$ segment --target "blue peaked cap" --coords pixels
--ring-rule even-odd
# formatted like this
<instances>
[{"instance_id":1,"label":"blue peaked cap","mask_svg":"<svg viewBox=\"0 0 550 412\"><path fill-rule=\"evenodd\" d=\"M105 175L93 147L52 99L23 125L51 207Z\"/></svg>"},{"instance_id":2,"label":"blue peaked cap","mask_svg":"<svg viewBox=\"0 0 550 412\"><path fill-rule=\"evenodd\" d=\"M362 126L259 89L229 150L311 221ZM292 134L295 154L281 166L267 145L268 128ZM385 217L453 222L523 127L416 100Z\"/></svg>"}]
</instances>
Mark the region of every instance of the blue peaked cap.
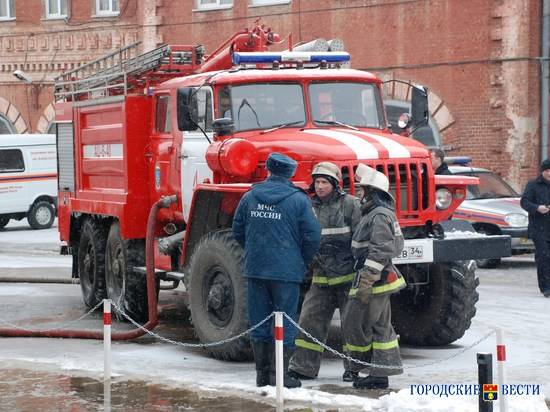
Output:
<instances>
[{"instance_id":1,"label":"blue peaked cap","mask_svg":"<svg viewBox=\"0 0 550 412\"><path fill-rule=\"evenodd\" d=\"M268 157L266 162L266 166L269 171L274 175L289 178L293 176L295 172L297 166L297 162L291 158L287 156L277 152L272 152Z\"/></svg>"}]
</instances>

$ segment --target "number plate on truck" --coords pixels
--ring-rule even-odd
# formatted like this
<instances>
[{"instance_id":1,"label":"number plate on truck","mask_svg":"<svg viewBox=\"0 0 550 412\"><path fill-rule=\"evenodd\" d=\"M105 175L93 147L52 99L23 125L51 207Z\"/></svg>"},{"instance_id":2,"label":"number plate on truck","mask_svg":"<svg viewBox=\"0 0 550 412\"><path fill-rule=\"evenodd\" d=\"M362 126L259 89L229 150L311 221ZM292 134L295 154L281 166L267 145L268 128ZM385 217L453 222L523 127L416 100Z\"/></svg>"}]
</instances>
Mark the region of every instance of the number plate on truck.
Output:
<instances>
[{"instance_id":1,"label":"number plate on truck","mask_svg":"<svg viewBox=\"0 0 550 412\"><path fill-rule=\"evenodd\" d=\"M433 262L433 243L432 239L406 239L403 250L399 256L393 259L393 264L420 263L429 262Z\"/></svg>"}]
</instances>

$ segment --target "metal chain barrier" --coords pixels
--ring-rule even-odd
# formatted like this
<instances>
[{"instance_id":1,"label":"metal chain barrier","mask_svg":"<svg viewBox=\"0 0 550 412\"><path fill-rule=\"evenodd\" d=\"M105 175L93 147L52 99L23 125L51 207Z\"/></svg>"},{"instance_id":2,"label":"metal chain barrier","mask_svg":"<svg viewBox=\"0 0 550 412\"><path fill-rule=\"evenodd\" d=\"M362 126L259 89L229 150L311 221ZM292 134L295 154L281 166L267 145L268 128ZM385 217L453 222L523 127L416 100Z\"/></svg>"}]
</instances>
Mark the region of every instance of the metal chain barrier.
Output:
<instances>
[{"instance_id":1,"label":"metal chain barrier","mask_svg":"<svg viewBox=\"0 0 550 412\"><path fill-rule=\"evenodd\" d=\"M67 322L53 328L41 329L30 329L19 326L16 325L2 319L0 319L0 323L7 325L13 328L29 332L38 332L48 330L58 330L63 329L67 326L79 321L87 317L96 310L103 305L103 301L100 301L96 306L92 308L87 312L78 318Z\"/></svg>"},{"instance_id":2,"label":"metal chain barrier","mask_svg":"<svg viewBox=\"0 0 550 412\"><path fill-rule=\"evenodd\" d=\"M490 337L496 331L491 331L481 337L471 344L459 350L447 357L420 364L405 364L401 366L381 365L371 363L359 360L338 351L330 347L313 336L303 328L287 314L283 312L283 316L296 328L312 341L339 358L371 368L400 369L411 369L429 366L445 362L458 356L476 346ZM126 319L135 326L151 336L164 342L183 347L192 348L206 348L221 345L235 341L243 337L259 327L269 320L274 317L274 312L269 315L260 322L235 336L215 342L205 343L188 343L180 342L167 338L147 329L127 315L117 303L110 301L114 308ZM93 312L103 305L103 300L87 312L78 318L65 323L52 329L62 329L66 326L79 321L87 317ZM46 329L30 329L15 325L0 318L0 323L5 324L13 328L30 332L44 330Z\"/></svg>"},{"instance_id":3,"label":"metal chain barrier","mask_svg":"<svg viewBox=\"0 0 550 412\"><path fill-rule=\"evenodd\" d=\"M454 353L450 356L445 358L437 359L433 361L415 365L411 365L405 364L401 366L382 365L374 364L355 359L348 355L341 353L315 338L296 323L290 316L283 312L284 317L301 332L311 340L336 356L346 360L372 368L397 369L411 369L429 366L444 362L454 358L458 356L487 339L496 332L494 330L486 334L471 344Z\"/></svg>"},{"instance_id":4,"label":"metal chain barrier","mask_svg":"<svg viewBox=\"0 0 550 412\"><path fill-rule=\"evenodd\" d=\"M264 319L255 325L244 331L234 336L220 341L208 343L200 343L196 344L192 343L187 343L175 341L161 336L156 333L149 330L145 328L125 313L123 309L119 307L115 302L111 302L116 311L117 311L125 318L131 323L138 328L142 330L148 334L162 341L179 346L183 347L194 348L205 348L220 345L231 342L237 340L246 335L266 322L274 316L273 312Z\"/></svg>"}]
</instances>

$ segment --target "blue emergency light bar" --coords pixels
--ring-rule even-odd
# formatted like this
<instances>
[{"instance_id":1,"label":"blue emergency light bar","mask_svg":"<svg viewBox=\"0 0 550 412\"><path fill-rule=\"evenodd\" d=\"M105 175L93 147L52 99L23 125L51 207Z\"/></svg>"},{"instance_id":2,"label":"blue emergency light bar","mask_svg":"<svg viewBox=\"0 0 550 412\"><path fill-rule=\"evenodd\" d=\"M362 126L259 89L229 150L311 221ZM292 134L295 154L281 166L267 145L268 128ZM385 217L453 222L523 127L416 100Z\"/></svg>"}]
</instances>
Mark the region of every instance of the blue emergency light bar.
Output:
<instances>
[{"instance_id":1,"label":"blue emergency light bar","mask_svg":"<svg viewBox=\"0 0 550 412\"><path fill-rule=\"evenodd\" d=\"M447 156L443 158L445 162L450 165L460 165L464 166L467 165L472 162L472 161L471 157L467 156Z\"/></svg>"},{"instance_id":2,"label":"blue emergency light bar","mask_svg":"<svg viewBox=\"0 0 550 412\"><path fill-rule=\"evenodd\" d=\"M350 55L346 52L234 52L232 58L233 64L269 64L275 61L282 63L290 62L319 63L325 61L328 63L344 63L350 61Z\"/></svg>"}]
</instances>

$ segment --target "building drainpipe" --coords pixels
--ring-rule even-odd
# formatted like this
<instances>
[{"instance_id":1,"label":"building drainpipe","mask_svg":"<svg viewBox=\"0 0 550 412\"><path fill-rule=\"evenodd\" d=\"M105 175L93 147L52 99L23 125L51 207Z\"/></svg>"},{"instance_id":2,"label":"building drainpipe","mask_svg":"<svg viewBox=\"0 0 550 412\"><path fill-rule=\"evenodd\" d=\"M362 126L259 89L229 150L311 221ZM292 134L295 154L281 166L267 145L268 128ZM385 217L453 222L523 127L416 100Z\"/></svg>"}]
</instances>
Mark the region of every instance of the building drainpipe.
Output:
<instances>
[{"instance_id":1,"label":"building drainpipe","mask_svg":"<svg viewBox=\"0 0 550 412\"><path fill-rule=\"evenodd\" d=\"M548 157L548 133L549 111L549 98L550 94L549 87L549 69L550 43L549 39L550 33L550 0L543 0L542 28L540 69L541 73L541 103L540 107L541 117L541 162Z\"/></svg>"}]
</instances>

